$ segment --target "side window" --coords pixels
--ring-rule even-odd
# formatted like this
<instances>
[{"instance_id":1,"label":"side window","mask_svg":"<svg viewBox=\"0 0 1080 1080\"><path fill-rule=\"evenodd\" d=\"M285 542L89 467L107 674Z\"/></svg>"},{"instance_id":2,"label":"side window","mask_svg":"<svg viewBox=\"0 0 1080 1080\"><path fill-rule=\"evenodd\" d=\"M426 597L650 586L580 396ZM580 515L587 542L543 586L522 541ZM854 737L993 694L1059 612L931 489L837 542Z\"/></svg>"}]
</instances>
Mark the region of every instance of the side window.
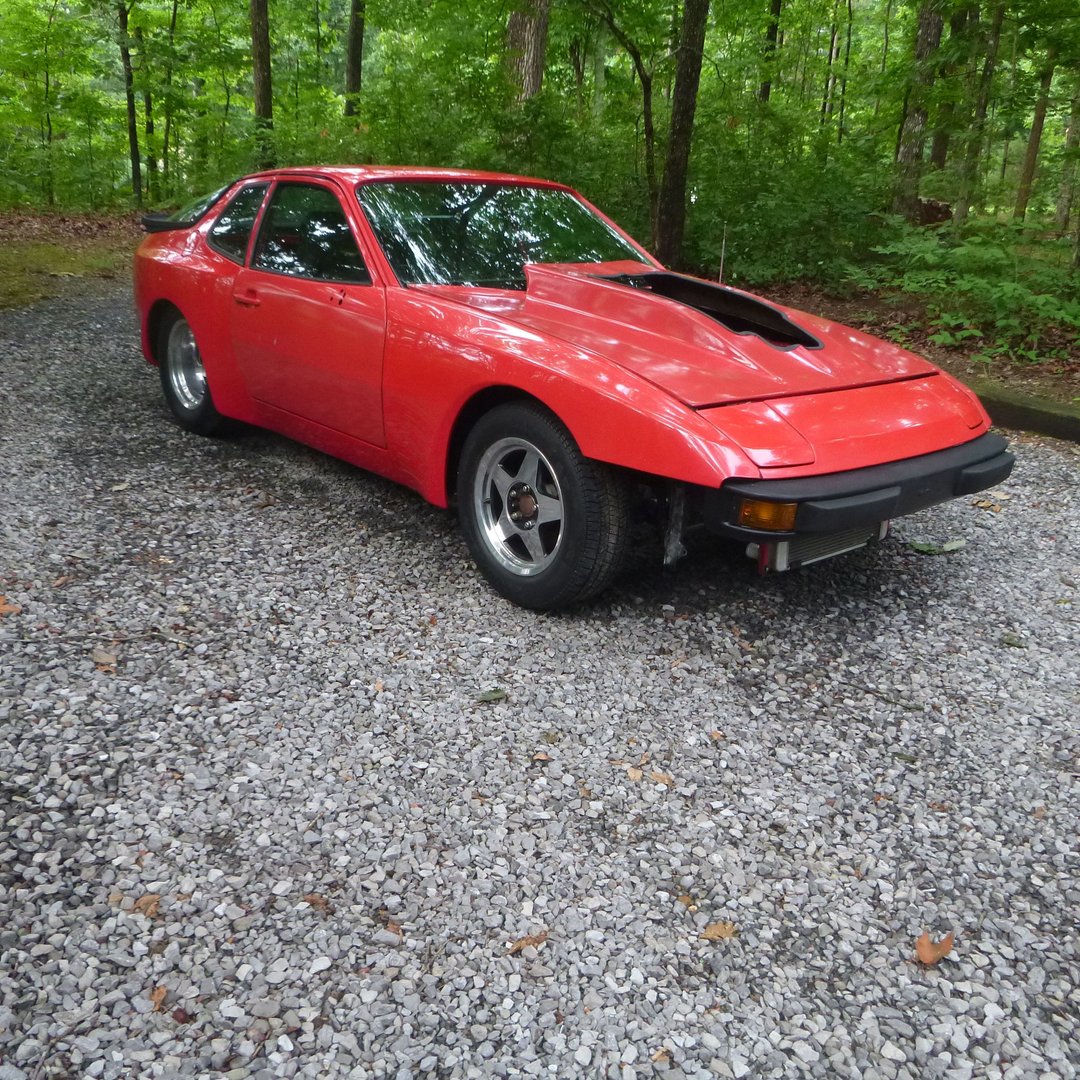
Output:
<instances>
[{"instance_id":1,"label":"side window","mask_svg":"<svg viewBox=\"0 0 1080 1080\"><path fill-rule=\"evenodd\" d=\"M231 199L210 231L208 239L211 246L225 256L243 265L249 238L268 184L262 183L246 186Z\"/></svg>"},{"instance_id":2,"label":"side window","mask_svg":"<svg viewBox=\"0 0 1080 1080\"><path fill-rule=\"evenodd\" d=\"M260 229L252 262L254 269L324 281L370 285L371 280L339 200L331 190L319 186L287 182L276 187Z\"/></svg>"}]
</instances>

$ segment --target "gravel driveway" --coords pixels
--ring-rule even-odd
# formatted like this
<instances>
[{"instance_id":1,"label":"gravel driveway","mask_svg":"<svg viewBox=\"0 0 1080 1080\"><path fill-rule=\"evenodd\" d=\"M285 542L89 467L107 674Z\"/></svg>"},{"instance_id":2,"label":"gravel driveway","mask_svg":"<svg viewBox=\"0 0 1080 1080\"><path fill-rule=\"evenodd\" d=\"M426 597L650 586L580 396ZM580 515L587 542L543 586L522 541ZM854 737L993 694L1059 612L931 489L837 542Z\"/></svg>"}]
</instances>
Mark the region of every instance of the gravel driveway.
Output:
<instances>
[{"instance_id":1,"label":"gravel driveway","mask_svg":"<svg viewBox=\"0 0 1080 1080\"><path fill-rule=\"evenodd\" d=\"M183 433L167 419L154 372L141 363L128 293L119 286L0 315L0 846L0 1077L823 1077L1075 1077L1080 1069L1078 714L1080 710L1080 447L1017 436L1017 473L981 507L969 499L900 522L886 545L804 571L760 581L740 554L703 548L671 575L643 568L584 611L553 617L521 611L494 597L470 565L453 519L406 491L267 433L209 442ZM956 943L936 967L914 959L922 932ZM910 546L966 538L964 549L933 557Z\"/></svg>"}]
</instances>

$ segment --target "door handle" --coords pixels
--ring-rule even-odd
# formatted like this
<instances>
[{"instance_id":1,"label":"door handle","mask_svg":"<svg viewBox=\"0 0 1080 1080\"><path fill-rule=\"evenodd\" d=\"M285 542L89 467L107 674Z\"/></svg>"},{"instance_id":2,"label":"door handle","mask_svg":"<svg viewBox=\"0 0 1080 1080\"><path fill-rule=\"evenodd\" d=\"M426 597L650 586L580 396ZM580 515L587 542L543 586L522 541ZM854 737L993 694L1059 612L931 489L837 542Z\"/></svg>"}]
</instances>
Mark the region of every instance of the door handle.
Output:
<instances>
[{"instance_id":1,"label":"door handle","mask_svg":"<svg viewBox=\"0 0 1080 1080\"><path fill-rule=\"evenodd\" d=\"M256 307L260 305L261 301L253 290L249 290L246 294L234 294L234 301L238 304L248 307Z\"/></svg>"}]
</instances>

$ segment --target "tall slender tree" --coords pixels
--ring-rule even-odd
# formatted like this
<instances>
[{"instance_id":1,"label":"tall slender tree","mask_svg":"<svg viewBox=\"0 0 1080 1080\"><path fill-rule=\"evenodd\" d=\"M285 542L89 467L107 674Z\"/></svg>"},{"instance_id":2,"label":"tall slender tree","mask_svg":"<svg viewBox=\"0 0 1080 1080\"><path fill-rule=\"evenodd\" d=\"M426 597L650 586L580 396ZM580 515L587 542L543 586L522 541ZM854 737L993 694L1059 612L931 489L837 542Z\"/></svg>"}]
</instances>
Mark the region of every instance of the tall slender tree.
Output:
<instances>
[{"instance_id":1,"label":"tall slender tree","mask_svg":"<svg viewBox=\"0 0 1080 1080\"><path fill-rule=\"evenodd\" d=\"M929 103L929 92L934 80L935 55L939 47L943 26L941 10L942 0L924 0L919 9L913 59L913 74L906 99L904 117L900 129L896 158L899 176L893 203L894 212L902 214L910 220L916 220L918 216L919 188L923 165L923 158Z\"/></svg>"},{"instance_id":2,"label":"tall slender tree","mask_svg":"<svg viewBox=\"0 0 1080 1080\"><path fill-rule=\"evenodd\" d=\"M1080 154L1080 78L1077 78L1075 94L1072 99L1067 128L1065 134L1063 163L1055 212L1055 231L1059 237L1064 236L1067 231L1075 197L1075 186L1077 167L1077 159Z\"/></svg>"},{"instance_id":3,"label":"tall slender tree","mask_svg":"<svg viewBox=\"0 0 1080 1080\"><path fill-rule=\"evenodd\" d=\"M663 177L659 195L656 247L657 257L666 264L677 263L681 257L685 225L687 174L702 62L709 0L684 0L672 100L672 114Z\"/></svg>"},{"instance_id":4,"label":"tall slender tree","mask_svg":"<svg viewBox=\"0 0 1080 1080\"><path fill-rule=\"evenodd\" d=\"M963 162L953 217L954 225L958 228L962 226L968 217L975 190L993 79L996 66L1005 11L1005 4L1003 0L994 9L990 24L981 40L983 55L983 61L976 98L973 122L966 136Z\"/></svg>"},{"instance_id":5,"label":"tall slender tree","mask_svg":"<svg viewBox=\"0 0 1080 1080\"><path fill-rule=\"evenodd\" d=\"M118 36L125 92L132 195L136 206L141 206L143 202L140 153L133 70L131 55L129 29L129 14L134 1L129 4L122 0L118 0L116 7L118 23Z\"/></svg>"},{"instance_id":6,"label":"tall slender tree","mask_svg":"<svg viewBox=\"0 0 1080 1080\"><path fill-rule=\"evenodd\" d=\"M769 101L771 94L783 0L770 0L769 18L766 27L762 56L763 77L758 92L758 99L764 103Z\"/></svg>"},{"instance_id":7,"label":"tall slender tree","mask_svg":"<svg viewBox=\"0 0 1080 1080\"><path fill-rule=\"evenodd\" d=\"M350 6L345 51L345 78L344 87L345 95L344 116L353 116L356 112L356 100L362 88L362 69L366 8L366 0L350 0Z\"/></svg>"},{"instance_id":8,"label":"tall slender tree","mask_svg":"<svg viewBox=\"0 0 1080 1080\"><path fill-rule=\"evenodd\" d=\"M250 19L254 106L257 160L260 168L271 168L275 162L272 131L273 127L273 113L269 23L267 0L250 0Z\"/></svg>"},{"instance_id":9,"label":"tall slender tree","mask_svg":"<svg viewBox=\"0 0 1080 1080\"><path fill-rule=\"evenodd\" d=\"M1018 188L1013 217L1018 220L1023 220L1026 214L1034 182L1051 88L1056 64L1056 48L1051 45L1048 50L1042 73Z\"/></svg>"}]
</instances>

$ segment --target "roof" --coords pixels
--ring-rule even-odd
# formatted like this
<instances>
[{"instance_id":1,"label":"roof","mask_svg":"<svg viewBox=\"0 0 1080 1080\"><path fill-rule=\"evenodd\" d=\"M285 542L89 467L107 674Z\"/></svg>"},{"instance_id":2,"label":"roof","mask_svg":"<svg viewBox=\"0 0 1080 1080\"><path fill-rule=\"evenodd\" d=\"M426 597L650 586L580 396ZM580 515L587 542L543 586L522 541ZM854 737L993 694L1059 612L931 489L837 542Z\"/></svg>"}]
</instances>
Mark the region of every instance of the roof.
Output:
<instances>
[{"instance_id":1,"label":"roof","mask_svg":"<svg viewBox=\"0 0 1080 1080\"><path fill-rule=\"evenodd\" d=\"M523 183L539 186L560 187L566 186L553 181L505 173L466 169L437 168L420 166L351 165L293 166L267 170L253 175L260 176L313 176L330 177L348 184L390 180L419 181L437 181Z\"/></svg>"}]
</instances>

